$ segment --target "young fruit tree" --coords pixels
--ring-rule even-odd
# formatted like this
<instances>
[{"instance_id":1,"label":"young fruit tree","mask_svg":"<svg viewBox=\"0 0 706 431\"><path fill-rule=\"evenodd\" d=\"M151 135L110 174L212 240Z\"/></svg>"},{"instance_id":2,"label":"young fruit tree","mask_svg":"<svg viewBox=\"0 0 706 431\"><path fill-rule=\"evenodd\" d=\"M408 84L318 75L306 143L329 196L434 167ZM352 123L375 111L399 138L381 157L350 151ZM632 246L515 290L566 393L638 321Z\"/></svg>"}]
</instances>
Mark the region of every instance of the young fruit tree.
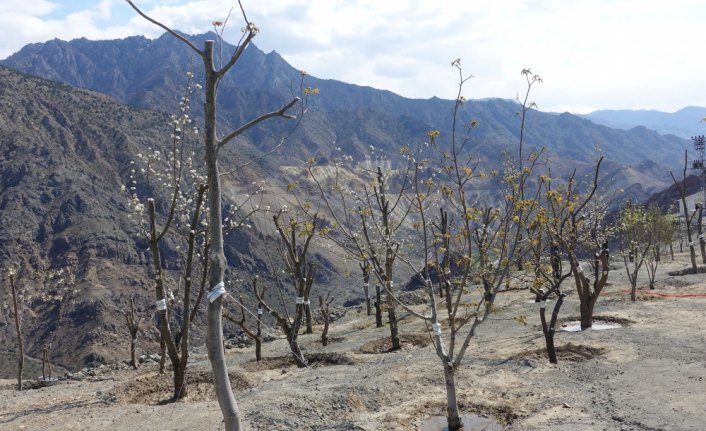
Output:
<instances>
[{"instance_id":1,"label":"young fruit tree","mask_svg":"<svg viewBox=\"0 0 706 431\"><path fill-rule=\"evenodd\" d=\"M224 317L242 329L245 334L255 342L255 354L257 363L262 360L262 353L263 333L262 329L263 324L262 319L265 303L258 300L257 315L252 316L255 318L254 327L250 324L248 316L251 311L246 307L244 299L240 294L238 304L240 311L240 318L236 318L225 311L224 312ZM252 287L254 292L258 292L258 283L260 280L258 276L252 277ZM256 297L264 297L264 287L262 293L256 293Z\"/></svg>"},{"instance_id":2,"label":"young fruit tree","mask_svg":"<svg viewBox=\"0 0 706 431\"><path fill-rule=\"evenodd\" d=\"M328 292L325 297L323 295L319 295L319 305L321 316L323 323L323 328L321 337L322 345L327 347L329 340L328 334L331 320L330 306L334 299Z\"/></svg>"},{"instance_id":3,"label":"young fruit tree","mask_svg":"<svg viewBox=\"0 0 706 431\"><path fill-rule=\"evenodd\" d=\"M649 207L646 214L647 222L647 228L653 233L654 243L651 251L646 258L646 270L648 275L649 287L652 291L655 287L655 281L656 275L661 259L662 250L665 245L672 251L672 240L675 233L675 227L673 222L669 217L662 214L660 208L654 205Z\"/></svg>"},{"instance_id":4,"label":"young fruit tree","mask_svg":"<svg viewBox=\"0 0 706 431\"><path fill-rule=\"evenodd\" d=\"M141 318L135 314L134 297L130 299L130 307L129 311L121 310L126 322L127 327L130 335L130 365L134 370L138 369L138 362L136 359L137 341L138 341L137 337L140 329Z\"/></svg>"},{"instance_id":5,"label":"young fruit tree","mask_svg":"<svg viewBox=\"0 0 706 431\"><path fill-rule=\"evenodd\" d=\"M404 261L422 276L429 299L429 314L409 311L426 322L443 369L447 402L447 421L449 430L462 430L463 426L458 403L456 378L464 357L477 329L493 310L496 296L499 290L506 285L511 270L522 261L524 234L530 215L536 211L539 200L538 190L529 193L528 182L540 153L531 150L526 156L522 155L524 118L533 102L521 102L522 107L518 159L507 157L501 169L488 175L481 169L482 161L473 158L468 149L475 121L461 122L459 116L466 100L462 95L463 86L469 78L463 75L460 60L456 60L451 64L458 71L459 83L457 96L452 113L451 137L445 142L439 131L427 132L428 146L439 161L434 163L417 152L406 152L413 167L413 192L408 198L422 250L422 263L414 264L409 258ZM493 204L471 201L469 193L480 186L489 186L490 181L500 191ZM542 79L527 69L522 72L528 83L527 92ZM443 303L437 304L435 292L444 290ZM456 260L454 275L451 270L451 260ZM438 277L431 278L432 268Z\"/></svg>"},{"instance_id":6,"label":"young fruit tree","mask_svg":"<svg viewBox=\"0 0 706 431\"><path fill-rule=\"evenodd\" d=\"M636 301L637 277L641 268L649 258L654 253L655 233L652 229L647 217L647 213L642 205L629 201L622 208L618 214L617 225L617 231L619 238L619 242L620 252L631 287L630 294L631 301Z\"/></svg>"},{"instance_id":7,"label":"young fruit tree","mask_svg":"<svg viewBox=\"0 0 706 431\"><path fill-rule=\"evenodd\" d=\"M359 262L359 266L362 272L363 288L365 299L367 317L371 315L371 308L370 285L370 263L366 260ZM379 292L376 298L376 315L379 308L380 297L379 299Z\"/></svg>"},{"instance_id":8,"label":"young fruit tree","mask_svg":"<svg viewBox=\"0 0 706 431\"><path fill-rule=\"evenodd\" d=\"M192 72L188 72L185 90L179 102L179 110L170 118L171 134L168 145L150 147L148 154L138 153L138 163L131 169L129 179L130 206L137 217L144 237L149 245L154 283L161 351L160 372L162 372L166 355L171 361L173 377L173 401L182 398L187 394L186 372L189 356L190 330L205 288L205 279L203 275L207 272L208 236L204 227L209 223L204 211L204 200L207 187L205 178L196 159L194 147L199 131L193 125L190 115L190 103L194 89ZM179 266L182 272L177 282L171 283L163 262L164 244L168 238L177 244L177 253L181 259L180 266L173 263L172 267ZM133 341L137 332L137 326L134 320L134 307L129 315L124 313ZM197 300L192 302L194 280L199 278L199 270L201 283ZM144 184L138 184L137 178L138 174L137 167ZM147 214L145 221L143 201L146 201ZM131 357L134 357L134 340L131 344ZM181 302L176 298L181 294Z\"/></svg>"},{"instance_id":9,"label":"young fruit tree","mask_svg":"<svg viewBox=\"0 0 706 431\"><path fill-rule=\"evenodd\" d=\"M203 132L207 178L207 197L208 217L210 221L208 228L208 236L210 243L208 262L208 284L211 288L208 295L209 303L207 310L207 339L208 356L212 369L216 394L224 418L226 430L241 430L240 413L229 380L223 345L222 309L226 263L223 240L220 168L218 164L219 151L238 136L265 120L276 117L287 118L295 118L287 113L301 98L295 97L277 110L261 115L224 135L217 132L217 94L218 84L225 74L229 72L255 37L259 30L254 23L249 21L241 4L239 4L244 22L243 35L232 55L221 67L216 68L215 57L215 40L206 40L203 49L199 48L186 37L147 15L130 0L125 0L140 16L163 29L190 48L203 63L204 71L204 123Z\"/></svg>"},{"instance_id":10,"label":"young fruit tree","mask_svg":"<svg viewBox=\"0 0 706 431\"><path fill-rule=\"evenodd\" d=\"M401 346L398 323L397 306L402 304L397 300L394 284L395 270L400 256L409 251L405 239L407 227L405 226L410 207L405 207L404 202L411 186L410 177L412 165L408 163L397 169L393 169L388 158L367 159L348 171L336 162L335 175L326 182L311 160L308 166L307 173L324 204L334 226L325 236L335 243L353 259L362 264L364 284L372 275L376 285L376 322L378 327L382 326L382 311L386 311L389 325L391 350L399 350ZM352 174L354 179L344 177Z\"/></svg>"},{"instance_id":11,"label":"young fruit tree","mask_svg":"<svg viewBox=\"0 0 706 431\"><path fill-rule=\"evenodd\" d=\"M561 291L561 286L564 281L571 276L571 269L564 269L557 237L558 233L551 228L556 225L551 219L554 215L550 208L542 206L535 213L530 220L527 231L527 237L533 273L529 282L529 291L535 295L534 299L539 308L539 314L548 356L550 363L557 363L557 359L554 338L558 316L566 294ZM549 176L541 175L539 182L539 188L546 187L546 191L551 189L551 181ZM553 307L550 320L547 319L547 309L551 298L556 298L556 302Z\"/></svg>"},{"instance_id":12,"label":"young fruit tree","mask_svg":"<svg viewBox=\"0 0 706 431\"><path fill-rule=\"evenodd\" d=\"M609 271L609 253L607 242L609 231L604 222L608 204L597 197L599 185L599 172L603 157L601 156L596 163L592 178L587 186L587 191L582 193L574 172L566 182L555 188L550 189L544 194L545 204L551 214L549 229L554 233L555 243L559 248L561 254L567 258L577 291L580 304L581 330L591 328L593 321L593 311L598 298L607 282ZM593 253L592 274L586 274L581 263L582 253Z\"/></svg>"},{"instance_id":13,"label":"young fruit tree","mask_svg":"<svg viewBox=\"0 0 706 431\"><path fill-rule=\"evenodd\" d=\"M317 234L317 230L321 229L320 221L315 214L311 222L307 221L303 222L293 218L283 223L280 219L282 212L273 215L273 220L280 239L284 247L286 272L289 276L295 295L295 313L293 318L289 317L288 305L285 300L285 295L281 294L281 311L276 310L268 304L264 297L264 291L255 290L258 300L271 316L275 318L287 337L290 349L298 366L306 367L308 363L299 346L298 337L302 323L305 318L306 310L310 305L310 295L315 275L315 264L309 258L309 249L312 240Z\"/></svg>"}]
</instances>

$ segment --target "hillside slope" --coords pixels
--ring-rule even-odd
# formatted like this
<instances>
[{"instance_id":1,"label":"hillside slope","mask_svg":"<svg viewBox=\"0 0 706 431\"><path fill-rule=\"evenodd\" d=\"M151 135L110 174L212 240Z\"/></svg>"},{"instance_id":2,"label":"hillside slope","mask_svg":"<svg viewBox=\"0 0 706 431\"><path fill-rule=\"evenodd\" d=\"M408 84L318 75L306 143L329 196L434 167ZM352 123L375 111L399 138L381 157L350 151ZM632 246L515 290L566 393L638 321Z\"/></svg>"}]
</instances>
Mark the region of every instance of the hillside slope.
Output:
<instances>
[{"instance_id":1,"label":"hillside slope","mask_svg":"<svg viewBox=\"0 0 706 431\"><path fill-rule=\"evenodd\" d=\"M24 323L28 355L38 356L45 344L52 343L52 360L68 369L126 356L127 335L121 310L135 297L143 320L143 337L147 342L154 341L154 293L149 266L151 259L135 218L130 218L127 193L120 190L136 166L137 155L166 144L171 131L168 127L169 116L163 113L128 107L104 95L21 74L0 66L0 248L0 267L16 264L22 269L18 276L25 306ZM268 254L265 238L274 234L270 230L239 230L226 237L226 254L230 264L239 269L253 269L267 275L278 258ZM247 192L255 178L265 178L258 165L239 171L239 177L224 176L225 201L227 205ZM178 270L182 264L176 251L180 240L168 240L162 251L164 268ZM14 326L9 313L0 314L0 340L14 345ZM323 283L336 276L336 269L322 256L318 258L324 264L316 278ZM234 149L224 154L223 168L232 167ZM281 186L275 181L270 199L275 199ZM1 289L0 303L7 303L9 291ZM138 192L144 196L145 182L138 178ZM178 284L172 273L168 281L176 291ZM267 220L261 216L259 224L264 225ZM345 298L345 293L338 292L336 297Z\"/></svg>"},{"instance_id":2,"label":"hillside slope","mask_svg":"<svg viewBox=\"0 0 706 431\"><path fill-rule=\"evenodd\" d=\"M69 42L57 40L27 46L0 63L24 72L105 93L132 106L169 111L179 93L182 74L191 69L192 55L189 49L169 35L165 34L154 40L138 37L106 41L73 40ZM425 131L436 128L442 132L442 142L450 133L452 101L435 98L426 100L408 99L387 91L308 76L303 84L318 88L321 93L309 100L309 117L298 135L291 138L282 155L304 161L313 154L328 161L337 146L358 160L368 154L370 145L389 154L395 154L401 145L422 141ZM569 114L556 115L533 111L529 113L525 137L527 145L536 148L545 147L565 164L592 163L598 150L611 161L626 166L635 166L645 161L652 161L665 169L679 169L679 156L691 143L674 136L664 136L645 128L615 130ZM258 113L272 110L298 92L302 74L275 52L266 54L251 45L236 66L234 73L224 79L220 88L221 118L225 126L240 124ZM519 137L518 103L505 99L469 100L458 119L464 122L475 120L479 124L473 131L470 151L480 158L493 161L502 149L515 147ZM283 124L254 129L247 137L259 149L271 148L281 136ZM198 47L207 39L217 39L214 33L189 37ZM222 51L225 59L235 47L225 43ZM447 77L431 77L446 85L453 85ZM465 94L473 96L473 81L469 81ZM197 81L201 76L200 64L193 67ZM633 183L620 183L619 187L628 188ZM657 187L669 186L667 182L661 181Z\"/></svg>"}]
</instances>

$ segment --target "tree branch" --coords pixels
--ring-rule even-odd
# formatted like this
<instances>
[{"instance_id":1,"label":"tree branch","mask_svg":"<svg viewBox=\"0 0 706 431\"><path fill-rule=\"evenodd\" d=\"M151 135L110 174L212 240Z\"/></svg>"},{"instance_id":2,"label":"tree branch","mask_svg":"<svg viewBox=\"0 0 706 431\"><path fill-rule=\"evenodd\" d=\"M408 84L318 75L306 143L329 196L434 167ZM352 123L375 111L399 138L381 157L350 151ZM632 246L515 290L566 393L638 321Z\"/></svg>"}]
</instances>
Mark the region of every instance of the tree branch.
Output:
<instances>
[{"instance_id":1,"label":"tree branch","mask_svg":"<svg viewBox=\"0 0 706 431\"><path fill-rule=\"evenodd\" d=\"M219 142L218 147L219 149L236 137L250 128L267 119L278 116L288 119L295 119L295 116L286 114L286 111L295 105L300 99L300 97L295 97L288 103L278 110L267 113L260 116L243 125L229 134Z\"/></svg>"}]
</instances>

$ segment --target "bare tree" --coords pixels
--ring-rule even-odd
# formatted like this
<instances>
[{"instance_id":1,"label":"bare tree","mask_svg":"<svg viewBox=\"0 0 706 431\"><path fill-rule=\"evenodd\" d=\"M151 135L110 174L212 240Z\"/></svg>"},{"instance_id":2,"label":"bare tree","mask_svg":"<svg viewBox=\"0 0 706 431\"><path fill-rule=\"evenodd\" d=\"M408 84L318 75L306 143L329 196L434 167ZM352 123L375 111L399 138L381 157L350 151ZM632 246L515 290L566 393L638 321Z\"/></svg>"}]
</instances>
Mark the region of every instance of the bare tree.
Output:
<instances>
[{"instance_id":1,"label":"bare tree","mask_svg":"<svg viewBox=\"0 0 706 431\"><path fill-rule=\"evenodd\" d=\"M201 50L185 37L144 13L130 0L125 1L140 15L149 21L165 30L189 47L203 62L205 75L204 126L204 140L208 190L209 226L210 249L209 258L209 285L211 289L208 295L209 300L207 324L207 338L208 356L212 368L217 398L225 421L225 429L230 430L241 430L241 422L239 410L230 384L223 346L222 309L226 263L223 245L222 214L220 172L218 161L219 150L244 132L263 121L272 117L295 118L286 112L300 100L297 96L277 110L259 116L218 139L217 126L217 90L219 81L236 63L259 31L255 24L249 21L241 4L239 3L245 25L243 35L231 57L222 67L216 69L214 59L214 40L207 40Z\"/></svg>"},{"instance_id":2,"label":"bare tree","mask_svg":"<svg viewBox=\"0 0 706 431\"><path fill-rule=\"evenodd\" d=\"M325 297L321 295L319 297L319 304L321 316L323 323L323 328L321 337L322 345L327 347L329 339L328 335L331 317L330 312L330 306L334 299L334 298L330 296L330 293L327 293Z\"/></svg>"},{"instance_id":3,"label":"bare tree","mask_svg":"<svg viewBox=\"0 0 706 431\"><path fill-rule=\"evenodd\" d=\"M258 362L262 360L262 345L263 341L262 324L262 317L264 309L264 303L258 299L257 317L255 315L255 327L250 326L248 316L250 310L246 310L245 302L242 295L239 298L240 318L237 319L224 311L224 317L235 324L242 329L245 334L255 342L255 349L256 361ZM253 291L258 292L258 285L259 277L255 276L252 280ZM264 297L264 286L263 288L263 293L255 296Z\"/></svg>"},{"instance_id":4,"label":"bare tree","mask_svg":"<svg viewBox=\"0 0 706 431\"><path fill-rule=\"evenodd\" d=\"M307 366L307 362L299 347L298 340L299 331L307 309L310 304L310 294L315 275L315 264L309 260L309 247L320 226L318 217L314 215L311 222L301 222L291 217L287 223L282 223L280 219L282 211L272 216L275 226L284 247L285 259L285 265L296 295L295 306L295 314L292 320L288 317L287 303L282 301L282 313L278 312L268 305L263 294L256 290L258 299L276 319L284 331L297 364L301 367Z\"/></svg>"},{"instance_id":5,"label":"bare tree","mask_svg":"<svg viewBox=\"0 0 706 431\"><path fill-rule=\"evenodd\" d=\"M695 249L695 244L692 238L692 231L691 227L693 218L695 213L690 215L687 207L686 194L686 177L688 157L687 158L688 152L685 149L684 158L684 165L682 179L681 183L677 181L672 170L670 173L676 188L679 194L685 227L685 231L689 248L690 257L693 273L697 273L697 267Z\"/></svg>"},{"instance_id":6,"label":"bare tree","mask_svg":"<svg viewBox=\"0 0 706 431\"><path fill-rule=\"evenodd\" d=\"M370 263L365 258L359 265L363 275L363 289L365 298L366 308L366 312L369 317L371 314L371 309L370 282ZM379 308L380 297L376 297L376 309Z\"/></svg>"},{"instance_id":7,"label":"bare tree","mask_svg":"<svg viewBox=\"0 0 706 431\"><path fill-rule=\"evenodd\" d=\"M412 165L405 161L405 165L398 170L386 169L392 164L387 160L369 160L358 165L357 178L352 184L346 184L338 175L339 164L336 164L336 174L330 187L325 186L315 169L313 163L309 163L308 176L313 182L321 197L335 227L327 237L338 245L354 259L360 262L374 278L376 286L376 323L378 327L382 326L382 318L383 306L382 293L385 293L384 310L387 314L390 332L391 350L399 350L401 346L397 319L397 306L400 302L396 299L394 283L395 268L398 258L403 252L406 219L410 209L404 206L405 196L411 185L409 181ZM389 185L394 178L394 186Z\"/></svg>"},{"instance_id":8,"label":"bare tree","mask_svg":"<svg viewBox=\"0 0 706 431\"><path fill-rule=\"evenodd\" d=\"M47 343L43 348L42 355L42 382L46 382L51 379L51 374L52 372L51 367L51 363L49 357L49 353L51 349L51 343Z\"/></svg>"},{"instance_id":9,"label":"bare tree","mask_svg":"<svg viewBox=\"0 0 706 431\"><path fill-rule=\"evenodd\" d=\"M130 297L130 307L129 311L121 310L121 312L125 318L128 331L130 335L130 364L134 369L138 369L138 363L136 359L137 339L140 327L141 319L140 317L136 316L134 302L134 297Z\"/></svg>"}]
</instances>

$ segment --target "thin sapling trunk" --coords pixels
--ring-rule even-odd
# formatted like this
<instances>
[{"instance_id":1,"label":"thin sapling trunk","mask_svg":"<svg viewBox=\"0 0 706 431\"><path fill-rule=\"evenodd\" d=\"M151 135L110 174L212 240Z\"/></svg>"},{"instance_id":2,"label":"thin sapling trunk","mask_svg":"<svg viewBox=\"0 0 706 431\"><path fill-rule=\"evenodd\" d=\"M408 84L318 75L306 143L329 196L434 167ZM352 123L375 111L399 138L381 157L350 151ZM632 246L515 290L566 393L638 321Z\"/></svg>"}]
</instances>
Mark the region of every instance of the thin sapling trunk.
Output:
<instances>
[{"instance_id":1,"label":"thin sapling trunk","mask_svg":"<svg viewBox=\"0 0 706 431\"><path fill-rule=\"evenodd\" d=\"M14 271L10 269L9 276L13 305L15 328L17 336L18 348L18 358L17 381L17 390L22 390L22 385L24 361L24 346L21 328L20 310L18 306L17 291L15 284Z\"/></svg>"},{"instance_id":2,"label":"thin sapling trunk","mask_svg":"<svg viewBox=\"0 0 706 431\"><path fill-rule=\"evenodd\" d=\"M319 303L320 311L323 323L323 328L321 337L322 345L327 346L329 341L328 336L329 329L330 323L330 306L333 300L333 299L328 292L325 298L321 294L319 297Z\"/></svg>"}]
</instances>

